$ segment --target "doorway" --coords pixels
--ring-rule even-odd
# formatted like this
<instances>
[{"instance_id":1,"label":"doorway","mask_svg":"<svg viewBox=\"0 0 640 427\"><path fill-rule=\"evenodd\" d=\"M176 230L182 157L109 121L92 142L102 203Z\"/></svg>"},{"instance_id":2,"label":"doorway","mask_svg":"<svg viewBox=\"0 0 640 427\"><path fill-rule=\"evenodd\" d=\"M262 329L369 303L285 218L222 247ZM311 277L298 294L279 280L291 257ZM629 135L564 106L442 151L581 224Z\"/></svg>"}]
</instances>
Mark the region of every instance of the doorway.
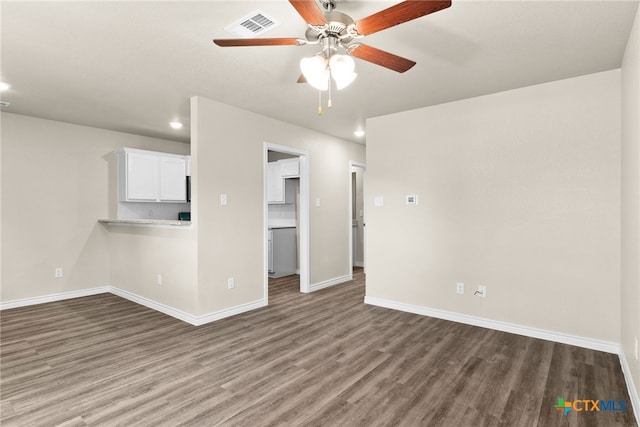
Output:
<instances>
[{"instance_id":1,"label":"doorway","mask_svg":"<svg viewBox=\"0 0 640 427\"><path fill-rule=\"evenodd\" d=\"M268 186L269 178L273 179L272 173L269 169L269 157L285 160L286 158L298 160L299 168L299 175L296 179L299 197L296 198L296 211L295 216L297 240L297 264L299 272L300 292L306 293L310 292L309 238L309 152L290 147L265 142L263 154L263 193L264 255L264 297L268 304L269 286L269 268L274 265L269 255L273 253L270 250L272 231L269 221L269 201L268 194L270 190Z\"/></svg>"},{"instance_id":2,"label":"doorway","mask_svg":"<svg viewBox=\"0 0 640 427\"><path fill-rule=\"evenodd\" d=\"M356 267L361 267L366 270L366 266L365 262L366 258L365 250L366 234L365 188L366 188L366 165L360 162L350 161L350 215L349 220L350 246L350 262L351 268Z\"/></svg>"}]
</instances>

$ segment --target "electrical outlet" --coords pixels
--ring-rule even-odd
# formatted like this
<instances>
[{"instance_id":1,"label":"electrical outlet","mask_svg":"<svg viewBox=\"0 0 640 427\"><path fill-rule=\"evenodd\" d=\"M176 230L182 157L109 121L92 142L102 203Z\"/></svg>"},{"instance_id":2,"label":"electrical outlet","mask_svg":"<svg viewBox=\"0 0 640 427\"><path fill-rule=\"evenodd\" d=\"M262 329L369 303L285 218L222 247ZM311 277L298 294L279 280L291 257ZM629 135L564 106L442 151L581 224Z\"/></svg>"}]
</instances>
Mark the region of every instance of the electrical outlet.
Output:
<instances>
[{"instance_id":1,"label":"electrical outlet","mask_svg":"<svg viewBox=\"0 0 640 427\"><path fill-rule=\"evenodd\" d=\"M55 278L62 278L63 276L63 268L61 267L59 267L55 269Z\"/></svg>"},{"instance_id":2,"label":"electrical outlet","mask_svg":"<svg viewBox=\"0 0 640 427\"><path fill-rule=\"evenodd\" d=\"M487 287L484 285L479 285L478 288L478 290L473 294L485 299L487 295Z\"/></svg>"},{"instance_id":3,"label":"electrical outlet","mask_svg":"<svg viewBox=\"0 0 640 427\"><path fill-rule=\"evenodd\" d=\"M456 293L459 294L464 294L464 283L458 282L456 284Z\"/></svg>"},{"instance_id":4,"label":"electrical outlet","mask_svg":"<svg viewBox=\"0 0 640 427\"><path fill-rule=\"evenodd\" d=\"M162 276L161 274L157 274L157 285L162 285Z\"/></svg>"},{"instance_id":5,"label":"electrical outlet","mask_svg":"<svg viewBox=\"0 0 640 427\"><path fill-rule=\"evenodd\" d=\"M220 197L220 205L222 206L226 206L228 203L228 198L227 194L221 194Z\"/></svg>"},{"instance_id":6,"label":"electrical outlet","mask_svg":"<svg viewBox=\"0 0 640 427\"><path fill-rule=\"evenodd\" d=\"M418 203L418 196L416 195L406 195L406 204L409 205L417 205Z\"/></svg>"},{"instance_id":7,"label":"electrical outlet","mask_svg":"<svg viewBox=\"0 0 640 427\"><path fill-rule=\"evenodd\" d=\"M228 288L229 289L234 289L235 287L235 279L233 277L229 277L227 282Z\"/></svg>"}]
</instances>

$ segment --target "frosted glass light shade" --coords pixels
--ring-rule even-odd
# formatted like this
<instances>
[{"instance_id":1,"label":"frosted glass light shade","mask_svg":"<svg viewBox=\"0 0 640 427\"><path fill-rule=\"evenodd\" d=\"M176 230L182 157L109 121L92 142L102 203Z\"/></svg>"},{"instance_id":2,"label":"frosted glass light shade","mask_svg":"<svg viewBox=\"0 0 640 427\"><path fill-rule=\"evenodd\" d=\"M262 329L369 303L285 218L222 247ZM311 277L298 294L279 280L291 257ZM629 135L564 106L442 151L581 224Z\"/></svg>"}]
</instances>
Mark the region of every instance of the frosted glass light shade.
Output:
<instances>
[{"instance_id":1,"label":"frosted glass light shade","mask_svg":"<svg viewBox=\"0 0 640 427\"><path fill-rule=\"evenodd\" d=\"M330 59L330 66L333 74L338 75L352 73L355 68L355 64L353 60L350 56L338 54L333 54Z\"/></svg>"},{"instance_id":2,"label":"frosted glass light shade","mask_svg":"<svg viewBox=\"0 0 640 427\"><path fill-rule=\"evenodd\" d=\"M300 68L302 73L309 84L316 89L323 91L328 90L329 78L329 71L327 67L327 62L323 55L314 55L313 57L303 58L300 62Z\"/></svg>"},{"instance_id":3,"label":"frosted glass light shade","mask_svg":"<svg viewBox=\"0 0 640 427\"><path fill-rule=\"evenodd\" d=\"M336 83L337 90L340 90L346 87L354 81L357 76L354 72L355 66L353 59L350 56L337 54L330 57L330 62L331 74Z\"/></svg>"},{"instance_id":4,"label":"frosted glass light shade","mask_svg":"<svg viewBox=\"0 0 640 427\"><path fill-rule=\"evenodd\" d=\"M355 79L357 77L357 73L350 73L342 76L338 79L337 77L334 77L336 84L337 89L340 90L346 87L352 83Z\"/></svg>"}]
</instances>

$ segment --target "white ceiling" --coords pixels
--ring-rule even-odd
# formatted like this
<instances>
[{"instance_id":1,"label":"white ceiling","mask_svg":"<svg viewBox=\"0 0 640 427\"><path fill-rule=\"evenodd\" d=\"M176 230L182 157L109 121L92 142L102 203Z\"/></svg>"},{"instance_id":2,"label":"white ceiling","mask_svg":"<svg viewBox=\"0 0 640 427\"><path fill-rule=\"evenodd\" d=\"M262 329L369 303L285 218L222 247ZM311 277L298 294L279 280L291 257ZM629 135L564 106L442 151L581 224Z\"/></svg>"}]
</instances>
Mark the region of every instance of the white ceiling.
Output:
<instances>
[{"instance_id":1,"label":"white ceiling","mask_svg":"<svg viewBox=\"0 0 640 427\"><path fill-rule=\"evenodd\" d=\"M9 112L149 136L182 141L189 141L189 97L198 95L352 141L363 142L352 134L357 127L364 127L366 118L607 70L619 68L639 0L558 1L524 0L499 1L455 0L450 8L363 38L361 42L416 61L418 65L402 74L356 59L357 81L342 91L333 93L333 107L320 116L316 114L318 93L306 84L297 84L300 58L314 54L316 46L284 46L223 48L213 45L212 38L235 38L223 28L258 8L283 23L262 37L303 37L306 24L287 1L105 1L41 2L1 0L1 80L13 86L1 99L12 103L1 110ZM399 2L342 0L337 9L357 20ZM184 130L169 129L168 122L175 119L185 122Z\"/></svg>"}]
</instances>

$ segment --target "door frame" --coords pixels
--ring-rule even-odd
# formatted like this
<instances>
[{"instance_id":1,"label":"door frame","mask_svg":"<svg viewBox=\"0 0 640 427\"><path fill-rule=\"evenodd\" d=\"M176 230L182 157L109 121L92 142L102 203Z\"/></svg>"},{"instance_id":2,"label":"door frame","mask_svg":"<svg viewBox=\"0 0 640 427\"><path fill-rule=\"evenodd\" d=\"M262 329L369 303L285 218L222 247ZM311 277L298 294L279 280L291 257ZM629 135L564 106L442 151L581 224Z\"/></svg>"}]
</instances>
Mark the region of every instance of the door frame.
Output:
<instances>
[{"instance_id":1,"label":"door frame","mask_svg":"<svg viewBox=\"0 0 640 427\"><path fill-rule=\"evenodd\" d=\"M353 270L353 259L352 255L354 242L353 241L353 231L352 233L353 221L353 189L351 184L352 176L352 172L354 167L362 169L363 177L362 175L363 183L363 215L362 219L363 223L363 268L366 273L366 163L351 160L349 163L349 171L348 175L349 183L349 216L348 220L349 244L349 264Z\"/></svg>"},{"instance_id":2,"label":"door frame","mask_svg":"<svg viewBox=\"0 0 640 427\"><path fill-rule=\"evenodd\" d=\"M298 252L300 272L300 292L306 293L310 293L310 240L309 211L310 190L309 179L310 181L309 159L310 153L307 151L287 146L270 143L265 141L263 145L263 245L264 262L263 264L264 278L264 299L268 304L268 213L267 190L267 174L268 152L273 151L293 155L299 157L300 167L300 177L299 185L300 199L298 224L299 244Z\"/></svg>"}]
</instances>

